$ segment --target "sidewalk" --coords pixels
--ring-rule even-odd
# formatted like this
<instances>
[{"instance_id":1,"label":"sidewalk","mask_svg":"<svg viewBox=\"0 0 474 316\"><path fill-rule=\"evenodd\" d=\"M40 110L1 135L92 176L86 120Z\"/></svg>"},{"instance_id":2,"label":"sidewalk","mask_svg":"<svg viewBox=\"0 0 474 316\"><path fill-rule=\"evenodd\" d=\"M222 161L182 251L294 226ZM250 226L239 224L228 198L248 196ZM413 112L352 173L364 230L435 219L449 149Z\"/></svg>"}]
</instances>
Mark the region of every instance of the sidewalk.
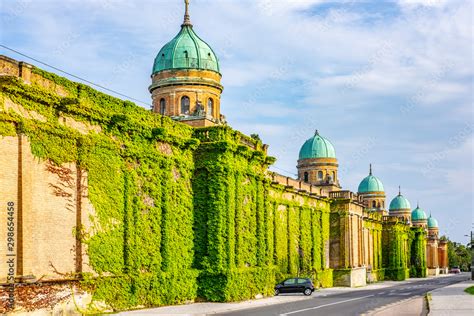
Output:
<instances>
[{"instance_id":1,"label":"sidewalk","mask_svg":"<svg viewBox=\"0 0 474 316\"><path fill-rule=\"evenodd\" d=\"M474 296L464 292L464 289L474 285L474 280L465 281L465 282L457 283L452 285L437 289L429 293L428 299L430 312L428 314L432 316L453 315L474 315Z\"/></svg>"},{"instance_id":2,"label":"sidewalk","mask_svg":"<svg viewBox=\"0 0 474 316\"><path fill-rule=\"evenodd\" d=\"M118 315L146 315L201 316L225 312L241 310L265 306L313 299L334 294L373 289L380 289L404 283L409 283L414 282L420 279L410 279L405 281L385 281L357 288L337 287L323 289L316 291L310 296L305 296L301 294L282 294L278 296L232 303L194 303L183 305L178 305L122 312Z\"/></svg>"}]
</instances>

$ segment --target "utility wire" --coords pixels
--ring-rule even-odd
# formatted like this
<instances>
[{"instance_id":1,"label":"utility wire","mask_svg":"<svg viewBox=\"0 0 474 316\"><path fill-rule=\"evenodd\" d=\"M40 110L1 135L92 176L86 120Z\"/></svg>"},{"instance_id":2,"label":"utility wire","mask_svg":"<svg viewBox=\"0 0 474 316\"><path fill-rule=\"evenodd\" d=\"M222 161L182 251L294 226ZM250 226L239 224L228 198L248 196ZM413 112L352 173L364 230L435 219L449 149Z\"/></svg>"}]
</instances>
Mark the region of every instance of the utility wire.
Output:
<instances>
[{"instance_id":1,"label":"utility wire","mask_svg":"<svg viewBox=\"0 0 474 316\"><path fill-rule=\"evenodd\" d=\"M287 170L277 167L273 165L271 166L270 167L270 168L274 168L285 172L292 175L297 177L298 175L293 172L291 172Z\"/></svg>"},{"instance_id":2,"label":"utility wire","mask_svg":"<svg viewBox=\"0 0 474 316\"><path fill-rule=\"evenodd\" d=\"M151 106L152 106L150 103L142 101L113 90L92 82L90 81L75 75L56 67L41 61L37 59L20 52L16 50L6 46L0 43L0 47L2 47L13 52L30 59L36 62L44 65L60 72L77 79L99 88L115 94L126 98L146 105Z\"/></svg>"}]
</instances>

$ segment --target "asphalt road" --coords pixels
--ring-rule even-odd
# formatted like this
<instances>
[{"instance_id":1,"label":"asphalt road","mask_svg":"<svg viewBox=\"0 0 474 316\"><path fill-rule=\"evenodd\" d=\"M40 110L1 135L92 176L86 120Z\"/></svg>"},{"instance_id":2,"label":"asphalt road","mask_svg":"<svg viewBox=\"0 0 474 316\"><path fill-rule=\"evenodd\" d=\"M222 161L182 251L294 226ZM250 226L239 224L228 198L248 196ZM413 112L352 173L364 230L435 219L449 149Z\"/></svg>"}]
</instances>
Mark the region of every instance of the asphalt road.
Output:
<instances>
[{"instance_id":1,"label":"asphalt road","mask_svg":"<svg viewBox=\"0 0 474 316\"><path fill-rule=\"evenodd\" d=\"M422 295L437 288L466 280L470 277L466 274L459 274L446 277L430 278L407 282L402 282L393 286L378 289L360 290L324 296L317 296L311 299L307 300L243 310L233 312L221 313L215 315L238 316L304 316L325 315L323 316L336 315L359 315L380 307L400 301L412 297Z\"/></svg>"}]
</instances>

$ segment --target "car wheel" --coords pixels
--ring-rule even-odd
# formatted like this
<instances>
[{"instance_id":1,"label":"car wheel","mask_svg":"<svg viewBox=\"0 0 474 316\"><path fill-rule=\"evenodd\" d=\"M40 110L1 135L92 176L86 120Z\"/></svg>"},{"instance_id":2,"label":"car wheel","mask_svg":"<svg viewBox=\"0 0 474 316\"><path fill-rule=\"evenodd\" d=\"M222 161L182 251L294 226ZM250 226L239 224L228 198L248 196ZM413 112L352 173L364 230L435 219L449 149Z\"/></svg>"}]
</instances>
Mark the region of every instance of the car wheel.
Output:
<instances>
[{"instance_id":1,"label":"car wheel","mask_svg":"<svg viewBox=\"0 0 474 316\"><path fill-rule=\"evenodd\" d=\"M312 293L311 289L307 288L308 289L305 289L303 293L304 293L304 295L308 296L312 294Z\"/></svg>"},{"instance_id":2,"label":"car wheel","mask_svg":"<svg viewBox=\"0 0 474 316\"><path fill-rule=\"evenodd\" d=\"M276 296L278 296L280 292L279 289L275 289L274 294Z\"/></svg>"}]
</instances>

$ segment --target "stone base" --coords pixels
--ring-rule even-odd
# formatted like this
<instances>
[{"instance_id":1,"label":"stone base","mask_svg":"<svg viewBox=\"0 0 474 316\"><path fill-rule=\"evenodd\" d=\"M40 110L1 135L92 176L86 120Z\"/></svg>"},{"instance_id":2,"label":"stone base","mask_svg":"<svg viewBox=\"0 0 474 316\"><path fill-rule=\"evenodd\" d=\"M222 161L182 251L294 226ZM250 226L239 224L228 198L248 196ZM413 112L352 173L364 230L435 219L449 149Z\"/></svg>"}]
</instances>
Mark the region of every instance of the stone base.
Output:
<instances>
[{"instance_id":1,"label":"stone base","mask_svg":"<svg viewBox=\"0 0 474 316\"><path fill-rule=\"evenodd\" d=\"M366 282L369 283L373 283L385 280L385 269L377 269L379 270L375 270L367 271L366 276Z\"/></svg>"},{"instance_id":2,"label":"stone base","mask_svg":"<svg viewBox=\"0 0 474 316\"><path fill-rule=\"evenodd\" d=\"M427 275L430 276L437 276L441 273L440 272L439 268L428 268L428 272Z\"/></svg>"},{"instance_id":3,"label":"stone base","mask_svg":"<svg viewBox=\"0 0 474 316\"><path fill-rule=\"evenodd\" d=\"M360 268L342 269L334 269L333 274L334 286L357 287L366 285L366 267L358 267Z\"/></svg>"},{"instance_id":4,"label":"stone base","mask_svg":"<svg viewBox=\"0 0 474 316\"><path fill-rule=\"evenodd\" d=\"M448 274L449 272L447 267L445 268L439 268L439 274Z\"/></svg>"}]
</instances>

